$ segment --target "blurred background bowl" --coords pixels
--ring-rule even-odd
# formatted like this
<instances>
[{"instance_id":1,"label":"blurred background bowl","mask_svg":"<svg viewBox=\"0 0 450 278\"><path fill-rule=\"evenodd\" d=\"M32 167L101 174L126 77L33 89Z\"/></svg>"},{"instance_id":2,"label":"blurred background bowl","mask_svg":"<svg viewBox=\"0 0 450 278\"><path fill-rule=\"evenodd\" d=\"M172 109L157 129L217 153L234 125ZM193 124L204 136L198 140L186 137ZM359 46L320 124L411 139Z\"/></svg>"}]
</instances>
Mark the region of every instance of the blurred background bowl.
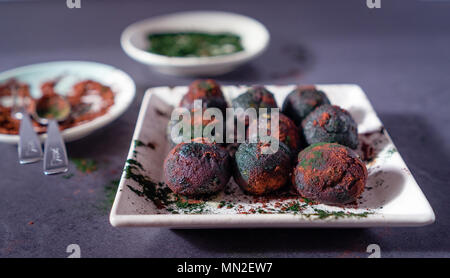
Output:
<instances>
[{"instance_id":1,"label":"blurred background bowl","mask_svg":"<svg viewBox=\"0 0 450 278\"><path fill-rule=\"evenodd\" d=\"M237 67L253 59L262 53L266 48L269 42L270 36L268 30L259 22L249 17L237 14L225 12L205 11L197 11L195 12L184 12L155 17L145 20L137 22L127 27L123 32L121 38L121 44L124 51L131 57L137 61L147 65L160 72L173 75L188 76L215 76L227 73L233 70ZM232 33L241 37L241 42L244 50L239 52L219 56L203 57L172 57L150 53L148 50L150 45L148 39L148 35L152 33L173 32L193 32L191 31L209 33Z\"/></svg>"}]
</instances>

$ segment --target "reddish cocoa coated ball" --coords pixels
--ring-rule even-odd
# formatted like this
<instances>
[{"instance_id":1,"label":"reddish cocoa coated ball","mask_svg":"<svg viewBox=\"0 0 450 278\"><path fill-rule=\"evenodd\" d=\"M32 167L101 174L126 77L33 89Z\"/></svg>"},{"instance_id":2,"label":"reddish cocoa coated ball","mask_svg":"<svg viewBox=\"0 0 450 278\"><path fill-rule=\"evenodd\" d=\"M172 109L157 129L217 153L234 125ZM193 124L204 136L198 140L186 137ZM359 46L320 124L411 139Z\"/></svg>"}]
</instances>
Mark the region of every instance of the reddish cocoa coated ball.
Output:
<instances>
[{"instance_id":1,"label":"reddish cocoa coated ball","mask_svg":"<svg viewBox=\"0 0 450 278\"><path fill-rule=\"evenodd\" d=\"M213 124L219 122L215 117L207 118L203 116L204 110L202 107L202 113L196 113L196 109L191 109L189 118L181 116L179 120L169 120L166 131L166 136L171 148L178 144L173 140L176 138L172 138L172 132L175 127L178 123L183 122L189 126L189 131L191 136L190 138L191 140L196 138L195 134L196 126L201 132L201 136L208 136L211 134L207 134L205 129L208 125ZM219 131L212 129L211 135L213 136L217 134L215 133L222 135L219 137L225 137L225 125L223 125L223 130ZM179 136L183 136L184 129L180 129L178 135ZM214 141L214 138L210 138L210 141Z\"/></svg>"},{"instance_id":2,"label":"reddish cocoa coated ball","mask_svg":"<svg viewBox=\"0 0 450 278\"><path fill-rule=\"evenodd\" d=\"M196 80L190 84L188 92L184 95L179 104L180 107L184 107L190 110L194 108L194 100L202 100L202 108L216 108L220 109L224 114L227 107L227 103L224 97L219 84L215 81L211 79L207 79L205 80Z\"/></svg>"},{"instance_id":3,"label":"reddish cocoa coated ball","mask_svg":"<svg viewBox=\"0 0 450 278\"><path fill-rule=\"evenodd\" d=\"M294 170L293 183L296 189L301 196L321 203L333 205L340 205L355 202L364 190L368 175L366 167L356 153L347 147L334 143L318 143L308 147L299 153L298 158L298 164Z\"/></svg>"},{"instance_id":4,"label":"reddish cocoa coated ball","mask_svg":"<svg viewBox=\"0 0 450 278\"><path fill-rule=\"evenodd\" d=\"M258 117L263 117L267 118L267 135L277 138L282 142L288 146L290 150L293 157L296 157L301 148L302 144L302 136L301 129L295 125L295 123L289 118L283 114L279 113L279 122L278 126L279 126L277 134L271 134L271 127L272 123L271 118L271 113L266 113L268 114L263 114ZM248 138L250 138L258 134L248 134ZM255 119L252 123L258 123L258 119ZM247 133L249 133L249 129L247 129ZM259 128L263 128L260 125Z\"/></svg>"}]
</instances>

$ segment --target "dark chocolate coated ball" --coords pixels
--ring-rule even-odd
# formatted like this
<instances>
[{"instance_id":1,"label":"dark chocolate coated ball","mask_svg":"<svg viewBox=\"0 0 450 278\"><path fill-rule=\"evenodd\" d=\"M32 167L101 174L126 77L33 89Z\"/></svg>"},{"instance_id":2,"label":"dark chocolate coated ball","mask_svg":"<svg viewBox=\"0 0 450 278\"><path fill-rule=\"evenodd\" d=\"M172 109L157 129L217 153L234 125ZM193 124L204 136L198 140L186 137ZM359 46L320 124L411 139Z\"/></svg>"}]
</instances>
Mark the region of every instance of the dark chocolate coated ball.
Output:
<instances>
[{"instance_id":1,"label":"dark chocolate coated ball","mask_svg":"<svg viewBox=\"0 0 450 278\"><path fill-rule=\"evenodd\" d=\"M169 188L175 193L186 196L193 196L210 195L216 193L224 188L228 182L231 176L231 169L232 163L228 152L223 148L214 143L208 143L207 140L196 140L189 143L181 143L174 147L169 153L164 162L164 172L165 180Z\"/></svg>"},{"instance_id":2,"label":"dark chocolate coated ball","mask_svg":"<svg viewBox=\"0 0 450 278\"><path fill-rule=\"evenodd\" d=\"M237 184L245 191L251 194L258 195L262 195L276 190L280 188L288 182L291 169L291 154L288 147L283 143L279 142L279 148L275 153L267 154L262 153L262 148L265 143L260 142L256 143L241 143L235 155L235 165L234 178Z\"/></svg>"},{"instance_id":3,"label":"dark chocolate coated ball","mask_svg":"<svg viewBox=\"0 0 450 278\"><path fill-rule=\"evenodd\" d=\"M357 125L350 113L338 106L326 105L322 105L317 108L306 117L302 122L303 132L305 139L308 144L313 144L321 142L339 143L339 144L344 145L353 149L356 149L358 145L358 138Z\"/></svg>"},{"instance_id":4,"label":"dark chocolate coated ball","mask_svg":"<svg viewBox=\"0 0 450 278\"><path fill-rule=\"evenodd\" d=\"M259 114L258 108L276 108L278 107L276 103L275 99L272 93L262 86L253 86L246 92L240 95L232 100L232 104L233 108L241 108L245 110L249 108L255 108Z\"/></svg>"},{"instance_id":5,"label":"dark chocolate coated ball","mask_svg":"<svg viewBox=\"0 0 450 278\"><path fill-rule=\"evenodd\" d=\"M316 108L322 105L327 104L331 104L325 93L317 89L313 86L299 86L290 93L286 98L283 104L282 108L282 112L294 121L297 125L301 125L302 120L310 113Z\"/></svg>"}]
</instances>

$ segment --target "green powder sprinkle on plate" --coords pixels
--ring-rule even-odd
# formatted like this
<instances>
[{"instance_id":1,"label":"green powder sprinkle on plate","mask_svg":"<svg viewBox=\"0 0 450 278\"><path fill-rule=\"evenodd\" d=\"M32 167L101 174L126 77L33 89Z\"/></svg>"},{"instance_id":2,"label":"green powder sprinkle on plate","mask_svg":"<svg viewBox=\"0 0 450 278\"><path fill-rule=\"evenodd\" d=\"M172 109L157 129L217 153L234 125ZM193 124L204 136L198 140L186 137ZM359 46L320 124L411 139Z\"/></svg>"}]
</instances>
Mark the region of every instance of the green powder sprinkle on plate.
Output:
<instances>
[{"instance_id":1,"label":"green powder sprinkle on plate","mask_svg":"<svg viewBox=\"0 0 450 278\"><path fill-rule=\"evenodd\" d=\"M78 171L85 173L91 173L97 170L98 168L97 162L95 160L91 159L72 158L71 160L75 165Z\"/></svg>"},{"instance_id":2,"label":"green powder sprinkle on plate","mask_svg":"<svg viewBox=\"0 0 450 278\"><path fill-rule=\"evenodd\" d=\"M62 178L66 179L70 179L75 175L73 173L69 173L67 174L62 176Z\"/></svg>"}]
</instances>

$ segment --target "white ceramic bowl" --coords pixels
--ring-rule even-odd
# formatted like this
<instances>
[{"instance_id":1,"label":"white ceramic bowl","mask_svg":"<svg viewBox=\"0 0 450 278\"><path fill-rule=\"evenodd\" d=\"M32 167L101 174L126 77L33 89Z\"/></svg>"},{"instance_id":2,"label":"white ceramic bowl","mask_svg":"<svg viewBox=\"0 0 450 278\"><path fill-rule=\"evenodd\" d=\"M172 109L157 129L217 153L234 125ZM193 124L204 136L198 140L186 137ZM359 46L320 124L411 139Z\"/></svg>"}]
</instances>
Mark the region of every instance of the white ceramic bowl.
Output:
<instances>
[{"instance_id":1,"label":"white ceramic bowl","mask_svg":"<svg viewBox=\"0 0 450 278\"><path fill-rule=\"evenodd\" d=\"M269 42L269 32L261 23L251 18L242 15L226 12L199 11L195 12L184 12L155 17L135 23L126 28L122 34L121 39L121 43L122 47L127 54L134 59L160 72L174 75L197 76L213 76L223 74L231 71L237 67L255 58L265 50ZM179 32L181 31L197 31L209 33L217 33L228 32L236 34L240 36L244 50L233 54L209 57L170 57L151 53L147 51L149 44L147 37L150 33L161 32Z\"/></svg>"}]
</instances>

